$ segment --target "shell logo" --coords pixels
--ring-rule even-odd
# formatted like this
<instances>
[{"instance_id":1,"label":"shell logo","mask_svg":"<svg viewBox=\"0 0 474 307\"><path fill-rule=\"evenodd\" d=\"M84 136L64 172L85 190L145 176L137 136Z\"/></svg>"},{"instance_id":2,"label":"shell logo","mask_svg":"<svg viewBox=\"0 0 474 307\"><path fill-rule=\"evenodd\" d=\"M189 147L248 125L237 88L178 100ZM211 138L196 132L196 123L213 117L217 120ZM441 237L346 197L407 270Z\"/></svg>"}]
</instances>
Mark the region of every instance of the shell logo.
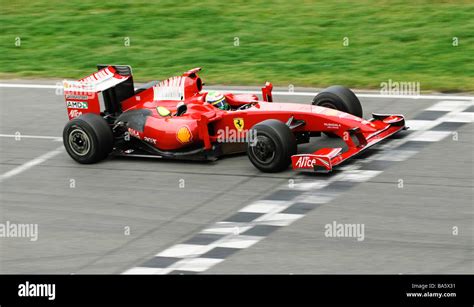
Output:
<instances>
[{"instance_id":1,"label":"shell logo","mask_svg":"<svg viewBox=\"0 0 474 307\"><path fill-rule=\"evenodd\" d=\"M187 126L182 126L184 127L181 127L177 130L176 137L179 142L184 144L192 141L192 134L190 130Z\"/></svg>"}]
</instances>

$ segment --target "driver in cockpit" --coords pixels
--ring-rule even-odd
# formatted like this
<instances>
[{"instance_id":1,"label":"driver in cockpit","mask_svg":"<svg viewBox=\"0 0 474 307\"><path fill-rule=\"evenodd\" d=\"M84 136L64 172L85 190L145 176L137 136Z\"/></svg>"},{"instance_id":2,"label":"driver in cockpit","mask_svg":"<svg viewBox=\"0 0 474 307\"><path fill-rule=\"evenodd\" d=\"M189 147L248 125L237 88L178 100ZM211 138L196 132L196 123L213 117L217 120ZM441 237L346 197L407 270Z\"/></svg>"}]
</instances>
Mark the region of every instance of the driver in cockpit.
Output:
<instances>
[{"instance_id":1,"label":"driver in cockpit","mask_svg":"<svg viewBox=\"0 0 474 307\"><path fill-rule=\"evenodd\" d=\"M212 105L217 108L221 109L222 110L230 110L231 108L225 97L222 93L215 91L209 91L206 96L206 102Z\"/></svg>"}]
</instances>

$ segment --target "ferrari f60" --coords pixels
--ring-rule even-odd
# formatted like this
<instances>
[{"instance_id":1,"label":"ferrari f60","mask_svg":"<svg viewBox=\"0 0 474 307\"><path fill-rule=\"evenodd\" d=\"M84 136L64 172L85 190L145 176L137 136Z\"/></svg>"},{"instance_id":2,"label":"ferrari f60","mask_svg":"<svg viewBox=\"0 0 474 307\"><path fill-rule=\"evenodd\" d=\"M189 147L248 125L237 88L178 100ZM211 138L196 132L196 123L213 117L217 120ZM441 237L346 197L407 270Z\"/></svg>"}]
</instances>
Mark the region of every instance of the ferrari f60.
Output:
<instances>
[{"instance_id":1,"label":"ferrari f60","mask_svg":"<svg viewBox=\"0 0 474 307\"><path fill-rule=\"evenodd\" d=\"M223 155L241 152L246 152L252 164L262 172L277 172L285 170L291 164L293 169L321 172L329 172L336 166L405 128L404 116L396 114L374 114L367 120L362 118L362 107L356 95L350 89L340 86L332 86L316 95L311 104L279 103L273 102L271 83L267 82L262 89L262 100L253 94L218 93L203 90L203 83L198 74L200 67L190 70L181 75L158 82L154 81L135 89L131 67L122 65L98 65L98 72L77 81L64 81L64 92L69 119L63 131L64 146L71 157L79 163L95 163L113 155L157 157L175 159L215 160ZM315 149L313 153L298 154L298 144L308 143L310 138L323 135L341 139L341 147Z\"/></svg>"}]
</instances>

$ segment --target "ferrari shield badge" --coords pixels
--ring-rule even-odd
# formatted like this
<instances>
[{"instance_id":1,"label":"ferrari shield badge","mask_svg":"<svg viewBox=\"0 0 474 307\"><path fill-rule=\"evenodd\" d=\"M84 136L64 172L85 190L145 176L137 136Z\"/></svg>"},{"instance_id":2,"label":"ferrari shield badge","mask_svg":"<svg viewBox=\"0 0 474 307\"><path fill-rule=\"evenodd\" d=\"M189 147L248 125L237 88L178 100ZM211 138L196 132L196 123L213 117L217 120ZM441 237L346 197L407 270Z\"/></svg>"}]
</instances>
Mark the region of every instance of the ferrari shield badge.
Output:
<instances>
[{"instance_id":1,"label":"ferrari shield badge","mask_svg":"<svg viewBox=\"0 0 474 307\"><path fill-rule=\"evenodd\" d=\"M243 118L234 118L233 121L234 125L239 132L241 132L244 128L244 122Z\"/></svg>"}]
</instances>

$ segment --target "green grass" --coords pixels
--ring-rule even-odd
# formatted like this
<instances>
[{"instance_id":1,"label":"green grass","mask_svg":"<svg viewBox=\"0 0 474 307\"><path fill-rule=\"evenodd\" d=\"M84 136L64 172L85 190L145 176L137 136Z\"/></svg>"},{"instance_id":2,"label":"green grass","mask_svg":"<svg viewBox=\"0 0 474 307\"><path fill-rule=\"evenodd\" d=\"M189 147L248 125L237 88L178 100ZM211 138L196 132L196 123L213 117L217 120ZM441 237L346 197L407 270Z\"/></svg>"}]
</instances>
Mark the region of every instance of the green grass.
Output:
<instances>
[{"instance_id":1,"label":"green grass","mask_svg":"<svg viewBox=\"0 0 474 307\"><path fill-rule=\"evenodd\" d=\"M353 87L378 89L383 81L421 82L421 90L474 91L474 3L470 1L362 1L348 3L344 1L219 1L215 0L191 1L184 0L158 1L99 1L1 0L0 27L0 50L1 60L0 77L52 77L77 78L92 73L97 63L131 64L136 80L161 79L198 66L204 67L202 76L207 84L262 84L267 79L278 85L311 86L321 87L334 84L343 84ZM124 37L130 37L130 47L124 46ZM15 46L15 37L21 37L21 46ZM453 37L459 37L459 46L453 46ZM343 46L343 37L349 38L349 46ZM236 36L240 45L234 46Z\"/></svg>"}]
</instances>

